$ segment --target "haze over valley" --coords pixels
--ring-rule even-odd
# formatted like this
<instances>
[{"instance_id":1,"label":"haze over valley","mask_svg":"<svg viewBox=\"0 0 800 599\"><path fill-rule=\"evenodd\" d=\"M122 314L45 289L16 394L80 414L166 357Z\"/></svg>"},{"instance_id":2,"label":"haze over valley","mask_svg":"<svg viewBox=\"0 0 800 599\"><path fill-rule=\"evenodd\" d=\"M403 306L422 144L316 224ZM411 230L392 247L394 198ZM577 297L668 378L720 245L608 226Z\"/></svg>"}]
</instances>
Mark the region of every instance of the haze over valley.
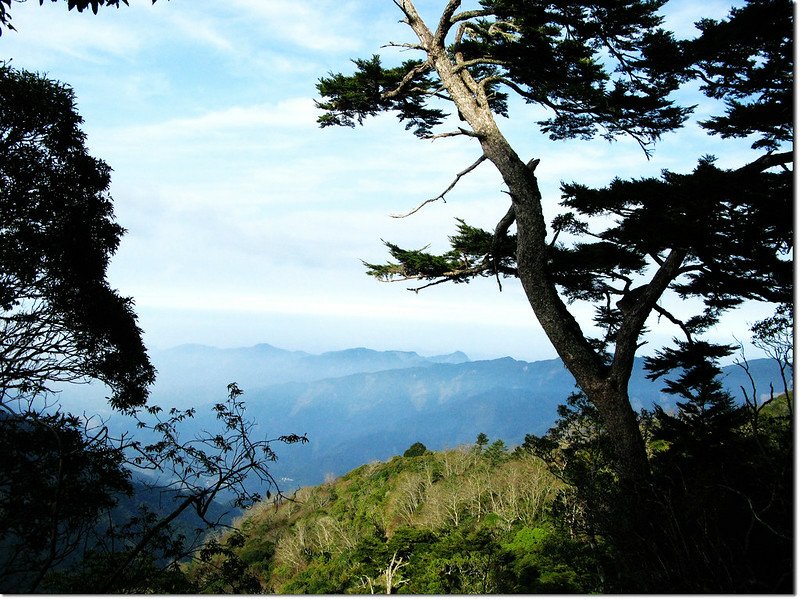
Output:
<instances>
[{"instance_id":1,"label":"haze over valley","mask_svg":"<svg viewBox=\"0 0 800 599\"><path fill-rule=\"evenodd\" d=\"M574 380L558 359L529 362L508 357L473 361L463 352L428 357L407 351L380 351L357 348L318 354L286 350L264 343L256 346L226 349L190 344L150 352L159 374L152 391L152 402L163 407L198 408L195 419L186 423L193 429L216 427L211 406L225 398L227 384L234 382L244 391L248 417L257 423L256 436L271 438L287 433L308 434L308 445L274 446L279 460L270 467L285 489L317 484L370 461L389 459L419 441L434 451L472 443L479 432L512 445L521 443L526 433L543 434L555 422L557 406L576 390ZM646 378L639 358L629 387L633 409L674 406L675 398L662 392L663 381L652 382ZM98 412L108 412L103 389L97 385L67 387L60 396L67 409L87 409L87 397ZM769 393L769 381L780 380L776 364L766 358L749 362L758 390L763 394ZM723 385L734 397L741 398L741 386L750 387L744 372L738 365L723 367Z\"/></svg>"}]
</instances>

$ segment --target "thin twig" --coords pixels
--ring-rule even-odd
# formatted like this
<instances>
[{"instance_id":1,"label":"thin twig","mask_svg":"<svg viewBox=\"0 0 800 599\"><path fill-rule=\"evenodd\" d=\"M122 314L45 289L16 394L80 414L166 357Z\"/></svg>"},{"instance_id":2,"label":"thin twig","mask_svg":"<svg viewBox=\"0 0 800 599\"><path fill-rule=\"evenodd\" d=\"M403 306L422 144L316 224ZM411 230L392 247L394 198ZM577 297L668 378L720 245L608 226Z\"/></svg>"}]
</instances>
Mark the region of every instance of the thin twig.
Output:
<instances>
[{"instance_id":1,"label":"thin twig","mask_svg":"<svg viewBox=\"0 0 800 599\"><path fill-rule=\"evenodd\" d=\"M457 174L455 178L447 188L442 193L435 197L425 201L408 213L399 215L389 215L393 218L405 218L414 214L428 204L440 200L446 203L445 195L453 189L461 178L475 169L487 158L483 155L471 165Z\"/></svg>"}]
</instances>

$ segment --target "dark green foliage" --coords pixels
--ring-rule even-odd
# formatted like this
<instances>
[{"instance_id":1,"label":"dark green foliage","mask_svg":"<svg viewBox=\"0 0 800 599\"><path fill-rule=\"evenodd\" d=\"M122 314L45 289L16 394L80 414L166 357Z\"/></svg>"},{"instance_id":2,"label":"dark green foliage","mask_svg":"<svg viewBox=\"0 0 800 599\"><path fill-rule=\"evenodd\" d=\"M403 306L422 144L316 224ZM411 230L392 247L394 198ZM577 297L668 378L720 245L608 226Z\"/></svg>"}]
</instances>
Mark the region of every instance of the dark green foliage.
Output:
<instances>
[{"instance_id":1,"label":"dark green foliage","mask_svg":"<svg viewBox=\"0 0 800 599\"><path fill-rule=\"evenodd\" d=\"M504 83L527 100L553 111L555 116L538 123L553 139L593 136L599 127L609 140L621 134L634 136L644 147L663 133L681 125L691 109L676 107L667 97L680 81L678 74L663 76L661 65L678 50L669 34L657 28L661 19L655 13L663 2L612 2L601 7L590 3L518 2L514 0L484 0L484 12L495 18L468 20L466 33L450 50L462 54L473 79L486 82L487 97L494 113L507 116L506 94L498 89ZM322 126L335 125L351 126L382 111L396 111L401 120L408 120L418 136L428 136L445 115L440 109L424 108L431 97L443 98L435 72L422 61L408 61L400 68L384 69L376 55L369 60L356 60L356 74L348 76L337 74L320 80L318 91L325 100L317 105L326 112L319 120ZM608 69L603 63L609 56L613 65Z\"/></svg>"},{"instance_id":2,"label":"dark green foliage","mask_svg":"<svg viewBox=\"0 0 800 599\"><path fill-rule=\"evenodd\" d=\"M512 540L501 546L506 553L513 582L506 592L521 592L534 594L579 593L602 590L600 577L593 567L596 563L596 555L591 546L581 540L564 534L548 523L543 526L534 528L524 527L517 531Z\"/></svg>"},{"instance_id":3,"label":"dark green foliage","mask_svg":"<svg viewBox=\"0 0 800 599\"><path fill-rule=\"evenodd\" d=\"M198 591L211 594L257 594L261 589L258 579L251 572L247 565L248 558L252 556L246 555L240 558L236 551L244 545L245 539L243 535L233 531L224 541L213 539L207 541L196 557L201 563L210 565L209 571L215 574L207 580L200 578L191 581L194 588Z\"/></svg>"},{"instance_id":4,"label":"dark green foliage","mask_svg":"<svg viewBox=\"0 0 800 599\"><path fill-rule=\"evenodd\" d=\"M113 439L105 427L91 420L38 410L0 412L0 443L5 459L0 470L0 590L5 592L160 593L188 592L197 589L185 579L180 565L194 553L220 570L212 581L216 588L252 591L255 583L233 551L237 538L202 543L206 533L227 523L231 505L245 507L259 501L264 488L268 497L278 488L267 466L277 458L271 444L306 442L300 435L284 435L274 439L253 439L254 423L246 419L240 389L232 383L227 400L213 407L220 429L184 435L183 424L194 417L196 411L169 410L165 416L157 406L148 407L146 415L136 414L138 428L151 434L148 445L127 435ZM130 500L119 502L120 495L132 493L131 471L151 470L157 483L149 483L156 509L142 503L132 512ZM218 500L226 502L228 508L220 512ZM136 496L143 500L147 494L140 491ZM118 508L117 503L126 503L127 509Z\"/></svg>"},{"instance_id":5,"label":"dark green foliage","mask_svg":"<svg viewBox=\"0 0 800 599\"><path fill-rule=\"evenodd\" d=\"M607 435L592 404L576 394L559 411L560 419L544 438L527 435L521 451L531 451L544 458L552 472L570 484L560 491L552 507L557 522L587 542L577 548L590 553L606 592L729 592L792 592L793 452L790 423L786 418L762 419L759 429L745 425L744 413L719 386L716 358L728 354L728 348L698 343L681 345L648 361L654 379L672 372L664 391L682 397L675 414L660 409L640 414L640 424L648 444L652 474L652 488L639 491L640 511L634 520L619 511L624 506Z\"/></svg>"},{"instance_id":6,"label":"dark green foliage","mask_svg":"<svg viewBox=\"0 0 800 599\"><path fill-rule=\"evenodd\" d=\"M661 180L613 181L607 188L596 190L573 184L563 186L564 206L584 216L607 215L618 219L618 225L596 234L605 241L644 260L646 256L677 248L687 252L685 271L688 279L674 283L674 289L684 296L696 295L705 299L711 314L737 305L746 298L785 303L791 294L792 266L790 256L792 225L787 216L791 211L792 182L790 173L754 173L747 171L723 171L713 166L712 159L704 158L690 176L665 172ZM630 272L639 270L632 263L625 272L624 262L618 260L604 270L594 270L595 278L623 277Z\"/></svg>"},{"instance_id":7,"label":"dark green foliage","mask_svg":"<svg viewBox=\"0 0 800 599\"><path fill-rule=\"evenodd\" d=\"M732 9L728 20L703 19L698 24L703 36L687 46L702 74L703 90L710 97L724 100L726 105L725 115L713 117L701 124L708 130L723 137L746 137L754 134L758 136L752 147L774 151L779 149L780 145L793 139L793 72L794 40L791 29L795 4L788 0L756 0Z\"/></svg>"},{"instance_id":8,"label":"dark green foliage","mask_svg":"<svg viewBox=\"0 0 800 599\"><path fill-rule=\"evenodd\" d=\"M558 494L552 506L558 521L567 526L573 535L580 535L595 542L598 537L609 535L622 519L617 510L623 506L610 439L602 424L597 408L581 393L575 393L568 398L567 403L558 407L559 418L553 427L544 436L526 435L521 449L529 451L543 459L552 473L567 484Z\"/></svg>"},{"instance_id":9,"label":"dark green foliage","mask_svg":"<svg viewBox=\"0 0 800 599\"><path fill-rule=\"evenodd\" d=\"M72 90L66 85L0 64L0 226L0 319L3 359L0 369L0 390L3 400L18 393L35 394L46 390L56 381L98 378L112 388L111 404L120 408L144 404L155 372L147 357L130 298L121 297L107 284L106 271L111 256L117 249L123 229L115 223L109 190L110 167L87 153Z\"/></svg>"},{"instance_id":10,"label":"dark green foliage","mask_svg":"<svg viewBox=\"0 0 800 599\"><path fill-rule=\"evenodd\" d=\"M102 437L87 436L84 421L71 415L58 414L50 415L28 410L17 414L0 412L0 504L0 591L5 592L31 592L37 589L48 571L72 560L92 532L99 515L115 505L117 495L131 492L130 473L121 467L122 455L118 449L107 445Z\"/></svg>"},{"instance_id":11,"label":"dark green foliage","mask_svg":"<svg viewBox=\"0 0 800 599\"><path fill-rule=\"evenodd\" d=\"M446 115L442 110L425 107L425 101L429 93L435 88L435 82L429 77L431 68L418 61L406 61L401 66L389 69L383 69L379 56L375 55L369 60L355 59L356 73L350 78L337 73L320 80L317 86L320 96L336 98L330 101L316 102L318 108L327 112L317 120L321 126L345 126L354 127L356 122L361 125L364 119L384 111L397 111L400 122L407 121L405 129L413 129L416 136L423 137L429 135L432 128L440 123ZM413 85L412 91L403 95L391 93L401 85ZM403 80L407 73L414 73L412 78Z\"/></svg>"},{"instance_id":12,"label":"dark green foliage","mask_svg":"<svg viewBox=\"0 0 800 599\"><path fill-rule=\"evenodd\" d=\"M508 77L528 102L540 104L552 110L556 116L537 122L552 139L591 138L601 129L604 137L612 139L621 134L632 135L644 145L682 124L692 109L675 106L668 96L680 82L678 75L663 76L664 60L677 52L670 34L658 28L662 20L656 13L665 1L636 1L626 0L602 3L564 2L535 2L516 0L485 0L480 3L491 12L499 23L513 23L515 35L498 35L488 19L470 27L477 41L463 43L467 57L476 57L483 53L503 62Z\"/></svg>"},{"instance_id":13,"label":"dark green foliage","mask_svg":"<svg viewBox=\"0 0 800 599\"><path fill-rule=\"evenodd\" d=\"M405 250L392 243L384 242L396 262L385 264L373 264L364 262L368 274L382 280L403 280L410 279L433 280L437 282L446 281L456 283L468 282L476 276L517 276L515 260L515 236L511 235L500 239L494 238L491 233L469 225L457 218L457 233L449 238L452 250L440 255L431 254L424 248L417 250Z\"/></svg>"},{"instance_id":14,"label":"dark green foliage","mask_svg":"<svg viewBox=\"0 0 800 599\"><path fill-rule=\"evenodd\" d=\"M415 442L403 453L403 457L409 458L410 457L416 457L424 455L427 451L426 446L420 442Z\"/></svg>"},{"instance_id":15,"label":"dark green foliage","mask_svg":"<svg viewBox=\"0 0 800 599\"><path fill-rule=\"evenodd\" d=\"M95 531L101 534L96 545L81 555L80 561L70 567L50 572L44 580L44 591L60 593L106 594L135 594L156 593L163 594L188 593L196 590L188 583L177 562L186 554L187 539L169 526L158 526L163 518L147 506L141 505L137 513L119 526L110 525L107 530ZM142 537L149 536L151 531L156 531L150 538L145 551L137 550L136 546Z\"/></svg>"},{"instance_id":16,"label":"dark green foliage","mask_svg":"<svg viewBox=\"0 0 800 599\"><path fill-rule=\"evenodd\" d=\"M668 382L668 390L685 398L674 416L657 409L654 416L653 442L660 445L652 461L657 494L653 504L655 514L650 523L659 540L651 550L672 574L658 572L679 592L791 592L793 583L793 442L790 423L784 419L769 420L758 427L745 426L745 409L733 405L731 399L709 379L717 373L715 358L721 348L685 345L672 353L659 356L653 363L655 370L672 362L684 368L676 379Z\"/></svg>"},{"instance_id":17,"label":"dark green foliage","mask_svg":"<svg viewBox=\"0 0 800 599\"><path fill-rule=\"evenodd\" d=\"M364 263L368 268L368 274L384 280L392 279L396 277L413 278L420 277L430 279L444 277L467 280L467 278L458 272L463 264L459 262L458 254L454 251L441 256L436 256L425 252L426 247L419 250L404 250L393 244L385 242L393 258L397 260L399 264L376 265Z\"/></svg>"},{"instance_id":18,"label":"dark green foliage","mask_svg":"<svg viewBox=\"0 0 800 599\"><path fill-rule=\"evenodd\" d=\"M507 447L502 439L497 439L487 447L483 453L484 457L493 465L496 465L504 461L508 458L508 451Z\"/></svg>"},{"instance_id":19,"label":"dark green foliage","mask_svg":"<svg viewBox=\"0 0 800 599\"><path fill-rule=\"evenodd\" d=\"M732 348L701 342L691 344L676 341L677 349L669 348L659 352L656 357L646 359L645 366L651 373L647 378L656 379L675 371L680 374L674 379L666 379L664 392L678 396L683 400L677 403L679 410L677 415L671 416L656 406L656 416L660 428L659 437L669 443L673 452L683 451L696 455L703 454L711 459L716 459L718 451L727 449L720 446L724 442L728 432L742 424L744 414L742 409L735 407L733 399L722 387L719 377L721 372L716 363L718 359L731 353Z\"/></svg>"}]
</instances>

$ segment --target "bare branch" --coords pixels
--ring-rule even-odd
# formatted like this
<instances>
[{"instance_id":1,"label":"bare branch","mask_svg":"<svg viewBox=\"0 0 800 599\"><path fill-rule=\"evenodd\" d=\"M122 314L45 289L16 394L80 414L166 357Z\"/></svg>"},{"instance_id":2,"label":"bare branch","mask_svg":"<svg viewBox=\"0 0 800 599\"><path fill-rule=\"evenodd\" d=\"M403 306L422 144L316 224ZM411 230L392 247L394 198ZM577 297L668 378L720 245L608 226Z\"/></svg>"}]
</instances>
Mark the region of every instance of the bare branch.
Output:
<instances>
[{"instance_id":1,"label":"bare branch","mask_svg":"<svg viewBox=\"0 0 800 599\"><path fill-rule=\"evenodd\" d=\"M393 0L394 4L402 11L405 16L405 21L412 29L420 40L425 50L429 52L435 45L433 34L428 28L420 16L411 0Z\"/></svg>"},{"instance_id":2,"label":"bare branch","mask_svg":"<svg viewBox=\"0 0 800 599\"><path fill-rule=\"evenodd\" d=\"M487 9L478 9L474 10L463 11L455 14L451 16L450 20L452 24L468 20L479 17L488 16L492 15L493 10Z\"/></svg>"},{"instance_id":3,"label":"bare branch","mask_svg":"<svg viewBox=\"0 0 800 599\"><path fill-rule=\"evenodd\" d=\"M684 322L677 318L664 308L657 304L654 305L654 309L659 315L664 316L668 320L679 327L683 332L687 339L690 344L694 343L691 333L686 326Z\"/></svg>"},{"instance_id":4,"label":"bare branch","mask_svg":"<svg viewBox=\"0 0 800 599\"><path fill-rule=\"evenodd\" d=\"M757 521L774 535L780 538L790 541L794 539L791 535L791 531L787 534L777 530L772 526L761 518L760 515L755 508L750 498L740 491L727 485L719 484L718 486L731 492L739 496L746 501L750 509L751 514L756 521Z\"/></svg>"},{"instance_id":5,"label":"bare branch","mask_svg":"<svg viewBox=\"0 0 800 599\"><path fill-rule=\"evenodd\" d=\"M417 294L421 291L427 288L447 282L451 281L453 277L446 277L416 288L412 287L407 288L408 291L412 291Z\"/></svg>"},{"instance_id":6,"label":"bare branch","mask_svg":"<svg viewBox=\"0 0 800 599\"><path fill-rule=\"evenodd\" d=\"M461 128L456 131L454 131L431 135L425 137L424 139L431 140L435 140L441 138L460 136L478 137L477 133Z\"/></svg>"},{"instance_id":7,"label":"bare branch","mask_svg":"<svg viewBox=\"0 0 800 599\"><path fill-rule=\"evenodd\" d=\"M446 202L445 197L446 194L453 189L461 178L479 166L487 157L484 154L471 165L462 171L458 173L453 181L442 193L435 197L425 201L410 212L400 215L389 215L393 218L405 218L414 214L428 204L440 200Z\"/></svg>"},{"instance_id":8,"label":"bare branch","mask_svg":"<svg viewBox=\"0 0 800 599\"><path fill-rule=\"evenodd\" d=\"M483 65L492 65L505 66L509 63L505 61L484 57L461 62L453 69L455 73L472 66ZM487 77L479 81L480 85L485 85L484 82L490 82L503 78L492 76L494 77Z\"/></svg>"},{"instance_id":9,"label":"bare branch","mask_svg":"<svg viewBox=\"0 0 800 599\"><path fill-rule=\"evenodd\" d=\"M425 48L419 44L405 43L401 43L389 42L379 47L384 48L398 48L411 49L416 50L425 51Z\"/></svg>"},{"instance_id":10,"label":"bare branch","mask_svg":"<svg viewBox=\"0 0 800 599\"><path fill-rule=\"evenodd\" d=\"M411 81L418 75L424 72L430 68L430 62L426 61L412 69L406 74L398 85L392 90L385 92L380 96L384 99L388 99L393 98L402 93Z\"/></svg>"},{"instance_id":11,"label":"bare branch","mask_svg":"<svg viewBox=\"0 0 800 599\"><path fill-rule=\"evenodd\" d=\"M445 8L442 13L434 38L434 43L441 46L451 27L455 22L451 19L455 12L461 4L461 0L449 0Z\"/></svg>"}]
</instances>

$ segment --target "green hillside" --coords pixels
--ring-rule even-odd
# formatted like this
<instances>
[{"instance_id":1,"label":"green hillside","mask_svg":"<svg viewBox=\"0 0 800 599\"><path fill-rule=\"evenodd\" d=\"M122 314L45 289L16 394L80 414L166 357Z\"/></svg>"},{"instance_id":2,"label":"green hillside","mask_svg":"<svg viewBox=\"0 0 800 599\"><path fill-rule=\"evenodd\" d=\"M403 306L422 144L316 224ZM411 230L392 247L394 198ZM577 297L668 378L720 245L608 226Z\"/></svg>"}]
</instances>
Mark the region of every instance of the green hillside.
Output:
<instances>
[{"instance_id":1,"label":"green hillside","mask_svg":"<svg viewBox=\"0 0 800 599\"><path fill-rule=\"evenodd\" d=\"M342 477L319 486L300 489L294 497L278 506L266 503L254 507L238 524L243 535L236 553L263 591L279 593L377 593L387 592L414 593L588 592L600 590L590 546L563 533L550 514L549 506L563 486L538 458L526 451L509 452L501 440L493 443L407 457L397 456L386 462L365 464ZM229 581L222 583L220 556L215 564L193 564L189 576L207 592L233 592Z\"/></svg>"},{"instance_id":2,"label":"green hillside","mask_svg":"<svg viewBox=\"0 0 800 599\"><path fill-rule=\"evenodd\" d=\"M524 444L510 452L502 440L491 441L481 432L474 445L432 453L416 442L402 456L363 465L322 485L300 489L289 501L256 504L237 522L235 530L219 539L218 550L199 557L183 570L195 591L213 593L258 592L287 594L392 593L428 594L541 593L617 593L637 589L688 592L732 591L784 592L792 587L792 402L782 395L757 407L734 408L727 395L697 411L699 404L686 402L677 413L641 413L640 422L652 462L654 486L649 494L639 496L650 516L630 533L619 525L628 515L628 504L607 455L611 437L598 425L597 414L583 396L575 395L559 410L560 420L544 437L526 436Z\"/></svg>"}]
</instances>

